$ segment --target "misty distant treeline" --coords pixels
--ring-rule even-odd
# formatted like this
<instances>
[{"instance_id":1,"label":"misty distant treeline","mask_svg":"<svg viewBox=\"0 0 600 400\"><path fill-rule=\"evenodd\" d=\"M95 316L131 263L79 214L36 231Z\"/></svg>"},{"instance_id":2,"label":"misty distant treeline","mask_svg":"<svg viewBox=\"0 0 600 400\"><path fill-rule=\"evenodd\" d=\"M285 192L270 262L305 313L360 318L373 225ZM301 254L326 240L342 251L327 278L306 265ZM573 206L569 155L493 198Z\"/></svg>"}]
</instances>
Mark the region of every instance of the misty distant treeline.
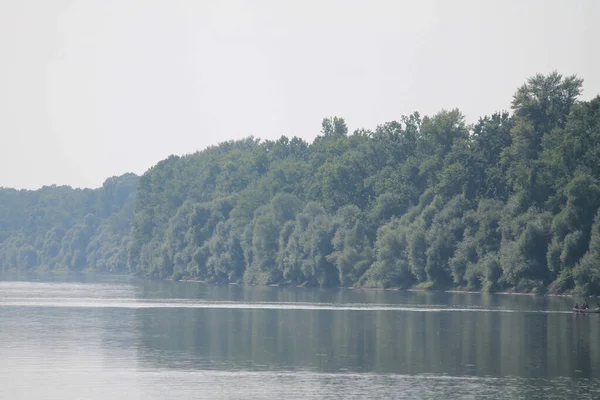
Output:
<instances>
[{"instance_id":1,"label":"misty distant treeline","mask_svg":"<svg viewBox=\"0 0 600 400\"><path fill-rule=\"evenodd\" d=\"M262 141L255 138L226 142L183 157L170 156L138 178L131 174L108 180L100 190L75 190L65 187L46 187L37 191L0 190L0 261L3 268L119 271L160 278L194 278L218 283L285 284L316 286L453 287L477 290L558 291L600 292L600 96L586 102L578 101L583 81L554 73L534 76L514 93L511 113L499 112L468 126L459 110L442 111L433 116L409 115L369 130L359 129L350 134L343 118L325 118L320 135L310 144L296 137Z\"/></svg>"},{"instance_id":2,"label":"misty distant treeline","mask_svg":"<svg viewBox=\"0 0 600 400\"><path fill-rule=\"evenodd\" d=\"M101 272L117 272L128 271L127 252L130 240L131 224L134 213L136 189L139 177L133 174L125 175L108 179L101 188L93 190L89 189L73 189L67 186L47 186L35 191L7 189L0 189L0 271L12 270L27 271L51 271L62 270L79 271L90 269Z\"/></svg>"}]
</instances>

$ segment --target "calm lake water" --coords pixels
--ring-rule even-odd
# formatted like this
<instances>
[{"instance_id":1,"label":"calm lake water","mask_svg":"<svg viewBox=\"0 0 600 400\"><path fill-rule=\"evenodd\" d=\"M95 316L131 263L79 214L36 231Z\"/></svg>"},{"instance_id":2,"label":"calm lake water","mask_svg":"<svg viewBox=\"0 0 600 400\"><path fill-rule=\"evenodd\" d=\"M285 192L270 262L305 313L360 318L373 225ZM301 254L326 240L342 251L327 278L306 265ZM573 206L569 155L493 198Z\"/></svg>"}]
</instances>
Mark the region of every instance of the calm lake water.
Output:
<instances>
[{"instance_id":1,"label":"calm lake water","mask_svg":"<svg viewBox=\"0 0 600 400\"><path fill-rule=\"evenodd\" d=\"M99 280L38 282L0 281L0 399L330 399L445 398L546 399L550 398L591 399L600 397L600 315L573 315L570 311L573 299L525 296L244 287L232 285L218 286L191 283L139 281L117 277Z\"/></svg>"}]
</instances>

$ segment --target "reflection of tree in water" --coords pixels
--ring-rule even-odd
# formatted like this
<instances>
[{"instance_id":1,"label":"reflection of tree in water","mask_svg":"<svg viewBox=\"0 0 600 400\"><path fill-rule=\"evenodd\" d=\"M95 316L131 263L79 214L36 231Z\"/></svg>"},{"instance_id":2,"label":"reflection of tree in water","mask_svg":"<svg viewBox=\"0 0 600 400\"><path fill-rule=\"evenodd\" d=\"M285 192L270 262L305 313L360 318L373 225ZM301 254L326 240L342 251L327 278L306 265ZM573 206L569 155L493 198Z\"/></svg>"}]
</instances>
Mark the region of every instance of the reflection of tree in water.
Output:
<instances>
[{"instance_id":1,"label":"reflection of tree in water","mask_svg":"<svg viewBox=\"0 0 600 400\"><path fill-rule=\"evenodd\" d=\"M453 376L518 376L526 378L548 378L578 376L590 377L597 373L595 368L600 354L600 346L595 338L600 334L596 316L573 316L568 314L486 311L404 311L277 309L193 309L172 308L168 309L139 309L136 313L139 356L146 362L159 368L177 368L235 370L307 370L319 372L367 372L389 374L441 374ZM319 297L319 291L306 291L302 294L272 289L269 298L298 298ZM487 300L491 307L507 301L498 297ZM439 304L439 299L433 297L430 304Z\"/></svg>"},{"instance_id":2,"label":"reflection of tree in water","mask_svg":"<svg viewBox=\"0 0 600 400\"><path fill-rule=\"evenodd\" d=\"M572 372L572 376L576 376L589 377L592 370L592 362L591 355L592 351L590 340L590 336L592 325L596 325L599 323L595 315L574 315L572 338L572 343L574 343L573 350L576 356L574 368ZM598 347L594 345L596 352L596 357Z\"/></svg>"}]
</instances>

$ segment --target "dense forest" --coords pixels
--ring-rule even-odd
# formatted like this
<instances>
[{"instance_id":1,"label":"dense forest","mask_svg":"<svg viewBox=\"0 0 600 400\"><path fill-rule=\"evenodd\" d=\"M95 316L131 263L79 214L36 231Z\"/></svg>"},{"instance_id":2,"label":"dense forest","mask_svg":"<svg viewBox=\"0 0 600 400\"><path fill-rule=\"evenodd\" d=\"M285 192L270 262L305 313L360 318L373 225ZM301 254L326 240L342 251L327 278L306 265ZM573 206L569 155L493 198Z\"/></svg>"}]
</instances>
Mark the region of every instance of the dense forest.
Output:
<instances>
[{"instance_id":1,"label":"dense forest","mask_svg":"<svg viewBox=\"0 0 600 400\"><path fill-rule=\"evenodd\" d=\"M107 179L101 188L93 190L89 189L73 189L67 186L47 186L35 191L7 189L0 189L0 271L12 270L27 271L73 271L94 270L100 272L120 272L128 270L127 255L134 212L136 190L139 177L133 174L127 174Z\"/></svg>"},{"instance_id":2,"label":"dense forest","mask_svg":"<svg viewBox=\"0 0 600 400\"><path fill-rule=\"evenodd\" d=\"M410 115L378 126L373 130L359 129L350 134L343 118L324 118L320 133L311 144L297 137L262 141L253 137L223 143L186 156L172 156L158 163L139 178L130 174L108 180L100 190L74 190L67 187L45 187L37 191L0 190L0 261L3 268L118 271L156 278L197 279L218 283L281 284L320 286L456 288L487 291L514 290L522 292L569 291L600 293L600 95L589 101L579 101L583 81L575 76L565 77L556 73L532 77L513 95L511 112L498 112L468 125L459 110L444 110L432 116Z\"/></svg>"}]
</instances>

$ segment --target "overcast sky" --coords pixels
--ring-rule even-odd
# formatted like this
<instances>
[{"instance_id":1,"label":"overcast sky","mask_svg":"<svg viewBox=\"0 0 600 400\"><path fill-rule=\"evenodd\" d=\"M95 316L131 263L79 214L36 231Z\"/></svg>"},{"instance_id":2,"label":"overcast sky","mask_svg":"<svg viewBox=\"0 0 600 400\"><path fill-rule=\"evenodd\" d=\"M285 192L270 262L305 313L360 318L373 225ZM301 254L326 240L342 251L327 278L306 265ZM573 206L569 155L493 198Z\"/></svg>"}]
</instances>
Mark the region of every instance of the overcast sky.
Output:
<instances>
[{"instance_id":1,"label":"overcast sky","mask_svg":"<svg viewBox=\"0 0 600 400\"><path fill-rule=\"evenodd\" d=\"M140 174L171 154L186 154L223 141L252 135L265 139L297 135L311 142L319 132L323 117L337 115L345 118L350 130L373 127L415 111L430 115L442 109L459 107L471 123L483 115L509 108L512 94L528 77L557 70L564 75L577 74L584 79L584 100L600 94L600 0L542 1L434 1L266 0L262 1L190 0L1 0L0 13L0 187L33 188L54 184L98 188L106 178L128 172Z\"/></svg>"}]
</instances>

